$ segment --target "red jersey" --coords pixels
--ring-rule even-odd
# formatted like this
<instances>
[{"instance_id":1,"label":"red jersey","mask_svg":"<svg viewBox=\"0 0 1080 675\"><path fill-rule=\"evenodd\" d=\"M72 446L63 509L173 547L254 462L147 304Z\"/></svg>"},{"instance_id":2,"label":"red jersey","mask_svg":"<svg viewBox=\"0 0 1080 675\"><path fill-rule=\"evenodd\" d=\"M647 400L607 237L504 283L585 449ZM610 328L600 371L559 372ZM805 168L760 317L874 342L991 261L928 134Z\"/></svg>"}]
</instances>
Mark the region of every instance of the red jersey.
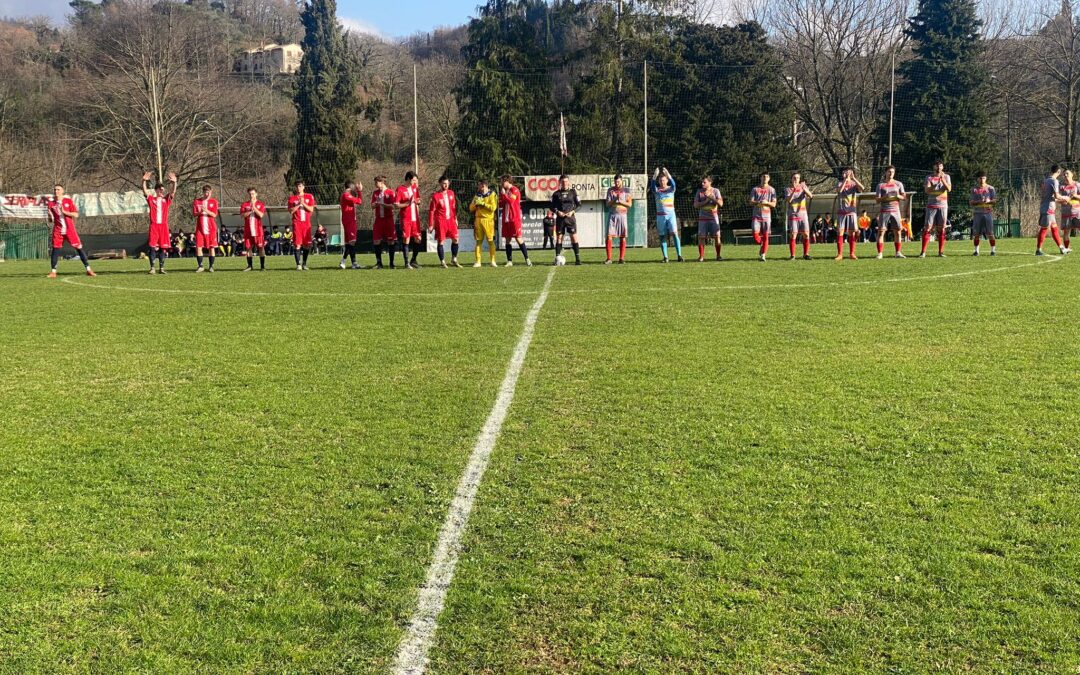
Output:
<instances>
[{"instance_id":1,"label":"red jersey","mask_svg":"<svg viewBox=\"0 0 1080 675\"><path fill-rule=\"evenodd\" d=\"M146 197L149 208L150 225L163 226L168 227L168 218L169 210L172 200L172 196L168 194L160 197L156 193L152 193Z\"/></svg>"},{"instance_id":2,"label":"red jersey","mask_svg":"<svg viewBox=\"0 0 1080 675\"><path fill-rule=\"evenodd\" d=\"M210 228L215 226L215 219L218 213L219 206L216 199L210 198L208 199L195 199L193 203L193 214L196 219L196 230L208 235ZM203 215L202 211L204 204L211 215Z\"/></svg>"},{"instance_id":3,"label":"red jersey","mask_svg":"<svg viewBox=\"0 0 1080 675\"><path fill-rule=\"evenodd\" d=\"M74 227L74 219L70 216L64 215L61 211L74 212L78 212L73 200L69 197L65 196L58 201L53 197L48 204L48 210L49 216L54 228L59 230L61 234L65 234Z\"/></svg>"},{"instance_id":4,"label":"red jersey","mask_svg":"<svg viewBox=\"0 0 1080 675\"><path fill-rule=\"evenodd\" d=\"M419 222L419 214L420 192L419 187L403 185L398 187L396 195L396 201L400 204L408 204L408 206L401 211L402 224L411 224Z\"/></svg>"},{"instance_id":5,"label":"red jersey","mask_svg":"<svg viewBox=\"0 0 1080 675\"><path fill-rule=\"evenodd\" d=\"M371 204L376 223L384 223L388 222L392 225L394 218L394 211L393 204L397 201L397 196L394 190L388 188L383 190L376 189L373 193L371 199Z\"/></svg>"},{"instance_id":6,"label":"red jersey","mask_svg":"<svg viewBox=\"0 0 1080 675\"><path fill-rule=\"evenodd\" d=\"M356 207L363 204L363 199L362 192L358 192L356 196L349 191L344 191L341 196L339 202L341 214L341 221L342 225L355 227L357 222Z\"/></svg>"},{"instance_id":7,"label":"red jersey","mask_svg":"<svg viewBox=\"0 0 1080 675\"><path fill-rule=\"evenodd\" d=\"M457 205L455 193L451 190L447 189L446 191L435 192L430 196L428 213L429 217L429 226L434 227L437 225L457 225Z\"/></svg>"},{"instance_id":8,"label":"red jersey","mask_svg":"<svg viewBox=\"0 0 1080 675\"><path fill-rule=\"evenodd\" d=\"M262 218L255 213L255 209L265 214L265 206L263 202L256 200L253 205L251 201L242 203L240 209L244 219L243 226L245 235L250 237L262 233Z\"/></svg>"},{"instance_id":9,"label":"red jersey","mask_svg":"<svg viewBox=\"0 0 1080 675\"><path fill-rule=\"evenodd\" d=\"M504 224L512 223L517 224L522 222L521 199L521 194L519 189L515 186L511 186L509 190L504 192L500 192L499 201L499 206L502 212L501 222Z\"/></svg>"},{"instance_id":10,"label":"red jersey","mask_svg":"<svg viewBox=\"0 0 1080 675\"><path fill-rule=\"evenodd\" d=\"M304 204L314 208L315 204L315 199L313 195L309 193L305 193L301 195L294 194L289 197L287 205L290 210L298 204ZM293 227L306 225L310 226L311 214L306 208L299 208L291 215Z\"/></svg>"}]
</instances>

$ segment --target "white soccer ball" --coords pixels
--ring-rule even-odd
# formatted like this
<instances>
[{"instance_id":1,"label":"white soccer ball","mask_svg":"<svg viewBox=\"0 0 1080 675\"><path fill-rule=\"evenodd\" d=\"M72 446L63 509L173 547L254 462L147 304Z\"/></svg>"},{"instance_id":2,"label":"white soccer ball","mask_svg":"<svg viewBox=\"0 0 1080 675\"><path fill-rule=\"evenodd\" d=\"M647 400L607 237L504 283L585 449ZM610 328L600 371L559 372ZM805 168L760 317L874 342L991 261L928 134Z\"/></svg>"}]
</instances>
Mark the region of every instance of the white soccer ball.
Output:
<instances>
[{"instance_id":1,"label":"white soccer ball","mask_svg":"<svg viewBox=\"0 0 1080 675\"><path fill-rule=\"evenodd\" d=\"M564 266L566 263L566 257L560 254L556 256L555 260L555 264L558 266Z\"/></svg>"}]
</instances>

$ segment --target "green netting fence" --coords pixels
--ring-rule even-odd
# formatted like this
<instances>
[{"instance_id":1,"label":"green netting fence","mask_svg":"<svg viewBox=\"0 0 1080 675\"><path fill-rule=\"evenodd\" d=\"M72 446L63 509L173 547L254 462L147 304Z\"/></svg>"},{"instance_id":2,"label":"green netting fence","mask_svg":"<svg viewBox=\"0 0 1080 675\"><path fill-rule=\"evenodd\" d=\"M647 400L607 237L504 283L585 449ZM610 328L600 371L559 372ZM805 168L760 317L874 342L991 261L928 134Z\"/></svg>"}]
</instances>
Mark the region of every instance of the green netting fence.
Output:
<instances>
[{"instance_id":1,"label":"green netting fence","mask_svg":"<svg viewBox=\"0 0 1080 675\"><path fill-rule=\"evenodd\" d=\"M47 225L35 224L0 224L0 260L7 259L40 259L47 258L49 254L50 238L50 229Z\"/></svg>"}]
</instances>

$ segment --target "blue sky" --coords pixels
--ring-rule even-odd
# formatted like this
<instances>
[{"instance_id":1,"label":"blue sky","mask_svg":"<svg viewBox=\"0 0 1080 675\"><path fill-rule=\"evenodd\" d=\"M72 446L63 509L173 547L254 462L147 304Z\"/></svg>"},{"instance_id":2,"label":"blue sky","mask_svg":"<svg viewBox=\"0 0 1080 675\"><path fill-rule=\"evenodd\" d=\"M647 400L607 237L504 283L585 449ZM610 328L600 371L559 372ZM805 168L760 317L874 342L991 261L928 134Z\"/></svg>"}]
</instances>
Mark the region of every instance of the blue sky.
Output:
<instances>
[{"instance_id":1,"label":"blue sky","mask_svg":"<svg viewBox=\"0 0 1080 675\"><path fill-rule=\"evenodd\" d=\"M338 0L338 15L346 25L366 32L372 32L387 37L404 37L420 31L427 31L440 26L454 26L464 23L474 14L481 0L413 0L409 2L396 2L378 3L373 0ZM0 0L0 17L25 18L33 16L47 16L56 24L62 24L66 14L70 11L67 0Z\"/></svg>"},{"instance_id":2,"label":"blue sky","mask_svg":"<svg viewBox=\"0 0 1080 675\"><path fill-rule=\"evenodd\" d=\"M477 6L481 4L481 0L414 0L404 3L376 3L371 0L338 0L338 14L346 25L356 22L357 27L389 37L404 37L420 31L427 31L440 26L454 26L464 23L475 14ZM371 10L374 4L380 8L375 11Z\"/></svg>"}]
</instances>

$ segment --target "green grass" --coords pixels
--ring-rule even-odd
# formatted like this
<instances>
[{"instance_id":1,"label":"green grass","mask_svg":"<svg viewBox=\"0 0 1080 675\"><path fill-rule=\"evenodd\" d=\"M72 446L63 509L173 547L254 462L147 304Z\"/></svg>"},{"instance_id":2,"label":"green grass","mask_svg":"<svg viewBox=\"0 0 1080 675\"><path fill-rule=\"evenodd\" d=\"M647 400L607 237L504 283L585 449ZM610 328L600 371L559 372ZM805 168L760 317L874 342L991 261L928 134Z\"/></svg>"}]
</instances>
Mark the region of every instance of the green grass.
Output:
<instances>
[{"instance_id":1,"label":"green grass","mask_svg":"<svg viewBox=\"0 0 1080 675\"><path fill-rule=\"evenodd\" d=\"M969 243L950 245L946 260L752 261L752 247L727 248L731 262L660 266L656 250L633 252L629 266L558 269L507 422L481 489L431 658L433 672L582 671L1076 671L1080 666L1080 433L1075 260L1033 264L1030 241L1009 242L999 258L967 256ZM380 671L389 664L411 612L453 490L495 394L521 326L550 268L391 271L287 270L289 259L269 259L274 271L241 275L235 258L216 275L189 274L192 261L170 261L168 277L148 277L137 261L99 263L97 279L80 278L78 262L62 263L70 283L44 279L44 262L0 264L5 367L0 389L0 672Z\"/></svg>"}]
</instances>

